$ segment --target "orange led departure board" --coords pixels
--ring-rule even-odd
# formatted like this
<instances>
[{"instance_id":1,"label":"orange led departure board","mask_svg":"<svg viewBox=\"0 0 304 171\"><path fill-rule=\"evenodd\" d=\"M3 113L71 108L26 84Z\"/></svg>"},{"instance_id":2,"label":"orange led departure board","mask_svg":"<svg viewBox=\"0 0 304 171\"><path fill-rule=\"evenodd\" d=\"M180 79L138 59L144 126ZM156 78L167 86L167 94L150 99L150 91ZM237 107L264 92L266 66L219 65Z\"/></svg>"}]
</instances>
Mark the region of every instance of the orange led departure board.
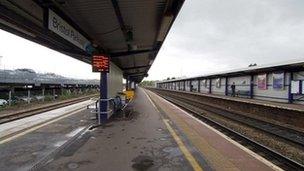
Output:
<instances>
[{"instance_id":1,"label":"orange led departure board","mask_svg":"<svg viewBox=\"0 0 304 171\"><path fill-rule=\"evenodd\" d=\"M109 57L104 55L94 55L92 59L92 66L93 72L104 72L109 73L109 68L110 64Z\"/></svg>"}]
</instances>

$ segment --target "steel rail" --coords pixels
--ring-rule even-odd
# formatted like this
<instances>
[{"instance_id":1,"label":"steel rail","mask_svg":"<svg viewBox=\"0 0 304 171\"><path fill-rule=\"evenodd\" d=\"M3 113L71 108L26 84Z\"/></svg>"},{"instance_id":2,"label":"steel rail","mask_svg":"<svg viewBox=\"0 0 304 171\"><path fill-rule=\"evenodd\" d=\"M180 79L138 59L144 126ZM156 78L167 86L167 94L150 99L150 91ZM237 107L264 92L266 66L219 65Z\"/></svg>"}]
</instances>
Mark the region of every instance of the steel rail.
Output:
<instances>
[{"instance_id":1,"label":"steel rail","mask_svg":"<svg viewBox=\"0 0 304 171\"><path fill-rule=\"evenodd\" d=\"M284 169L289 170L304 170L304 165L301 164L267 147L231 129L223 125L218 122L203 115L202 115L193 109L190 108L189 105L193 108L199 108L190 104L185 104L185 101L179 100L157 93L157 94L180 107L193 114L200 119L206 122L210 125L219 129L233 139L238 141L240 143L248 147L248 146L253 147L253 151L257 152L262 153L265 155L264 157L271 161L275 164Z\"/></svg>"},{"instance_id":2,"label":"steel rail","mask_svg":"<svg viewBox=\"0 0 304 171\"><path fill-rule=\"evenodd\" d=\"M88 96L82 97L75 99L70 100L61 102L55 104L51 104L46 106L39 107L32 109L24 111L21 111L14 113L6 115L0 115L0 124L3 124L9 122L27 117L28 117L45 112L63 107L81 102L89 99L90 98L97 96L95 95L90 95Z\"/></svg>"},{"instance_id":3,"label":"steel rail","mask_svg":"<svg viewBox=\"0 0 304 171\"><path fill-rule=\"evenodd\" d=\"M172 95L176 98L181 98L186 101L191 101L193 105L193 103L198 103L197 107L198 107L206 111L215 113L216 114L226 118L246 125L270 134L288 141L300 146L304 146L304 140L303 142L304 135L303 133L292 129L277 125L264 121L259 120L254 118L229 111L209 104L203 103L192 98L188 98L184 96L182 96L176 95L178 96ZM227 115L234 115L238 117L238 118L233 117ZM188 95L191 96L191 94Z\"/></svg>"}]
</instances>

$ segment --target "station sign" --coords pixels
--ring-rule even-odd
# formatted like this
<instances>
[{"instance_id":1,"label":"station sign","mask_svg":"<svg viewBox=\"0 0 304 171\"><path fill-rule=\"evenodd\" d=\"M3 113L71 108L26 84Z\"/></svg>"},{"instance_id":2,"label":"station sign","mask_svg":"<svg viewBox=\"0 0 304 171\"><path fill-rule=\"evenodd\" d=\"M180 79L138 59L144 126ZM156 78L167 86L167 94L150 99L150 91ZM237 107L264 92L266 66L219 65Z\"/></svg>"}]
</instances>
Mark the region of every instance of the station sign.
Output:
<instances>
[{"instance_id":1,"label":"station sign","mask_svg":"<svg viewBox=\"0 0 304 171\"><path fill-rule=\"evenodd\" d=\"M104 55L94 55L92 58L92 68L93 72L104 72L109 73L110 61L108 56Z\"/></svg>"},{"instance_id":2,"label":"station sign","mask_svg":"<svg viewBox=\"0 0 304 171\"><path fill-rule=\"evenodd\" d=\"M76 46L85 51L86 51L86 49L90 44L90 42L81 34L74 28L63 19L54 12L53 11L49 9L48 14L48 29L52 31L58 35Z\"/></svg>"}]
</instances>

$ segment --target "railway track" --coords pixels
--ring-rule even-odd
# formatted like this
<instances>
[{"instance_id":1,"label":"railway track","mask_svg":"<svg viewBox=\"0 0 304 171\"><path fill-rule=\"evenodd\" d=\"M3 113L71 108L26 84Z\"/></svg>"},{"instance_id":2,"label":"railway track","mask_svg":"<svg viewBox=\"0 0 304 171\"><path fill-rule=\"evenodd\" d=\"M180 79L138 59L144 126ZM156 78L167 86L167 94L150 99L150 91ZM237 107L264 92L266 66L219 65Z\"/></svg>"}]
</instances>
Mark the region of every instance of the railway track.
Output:
<instances>
[{"instance_id":1,"label":"railway track","mask_svg":"<svg viewBox=\"0 0 304 171\"><path fill-rule=\"evenodd\" d=\"M227 127L211 118L202 114L202 110L214 113L232 121L246 125L253 128L278 137L284 139L284 140L303 147L303 139L304 137L302 132L298 132L292 129L289 129L284 127L271 124L264 121L259 121L255 119L248 117L238 115L209 105L203 104L199 101L192 98L190 93L189 96L183 94L182 96L171 93L167 93L162 91L152 90L162 97L175 104L190 112L200 119L224 133L233 139L246 146L269 160L280 167L287 170L304 170L304 165L277 152L263 145L252 139L251 139L232 129ZM290 136L287 135L290 134Z\"/></svg>"},{"instance_id":2,"label":"railway track","mask_svg":"<svg viewBox=\"0 0 304 171\"><path fill-rule=\"evenodd\" d=\"M74 99L64 101L53 104L43 106L34 108L32 109L19 111L17 112L4 115L0 115L0 124L6 123L9 122L20 119L38 114L45 112L63 107L81 102L97 96L95 93L94 95L90 95Z\"/></svg>"},{"instance_id":3,"label":"railway track","mask_svg":"<svg viewBox=\"0 0 304 171\"><path fill-rule=\"evenodd\" d=\"M190 103L195 106L199 108L201 108L209 112L211 112L226 118L240 123L268 133L300 146L304 146L304 133L285 127L278 125L273 124L268 122L256 119L243 115L238 114L210 105L186 96L180 96L172 94L171 97Z\"/></svg>"}]
</instances>

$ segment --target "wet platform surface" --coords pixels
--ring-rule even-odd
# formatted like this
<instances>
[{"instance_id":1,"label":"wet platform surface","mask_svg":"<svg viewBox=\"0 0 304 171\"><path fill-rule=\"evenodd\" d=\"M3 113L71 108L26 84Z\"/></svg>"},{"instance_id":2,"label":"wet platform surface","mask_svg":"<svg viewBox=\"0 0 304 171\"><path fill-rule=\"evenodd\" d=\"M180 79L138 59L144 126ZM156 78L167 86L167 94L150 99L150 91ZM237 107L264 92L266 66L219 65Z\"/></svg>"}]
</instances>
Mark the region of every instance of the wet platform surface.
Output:
<instances>
[{"instance_id":1,"label":"wet platform surface","mask_svg":"<svg viewBox=\"0 0 304 171\"><path fill-rule=\"evenodd\" d=\"M92 129L87 129L97 121L91 119L90 109L87 109L55 122L8 142L0 145L0 170L26 170L30 169L39 170L103 170L107 171L120 170L131 170L135 171L148 170L239 170L280 170L257 155L253 154L242 148L211 128L191 116L153 93L139 88L136 92L135 100L131 103L128 109L131 114L126 118L117 117L112 119L106 125Z\"/></svg>"},{"instance_id":2,"label":"wet platform surface","mask_svg":"<svg viewBox=\"0 0 304 171\"><path fill-rule=\"evenodd\" d=\"M168 117L187 138L191 143L192 147L197 149L204 158L204 159L213 170L250 170L254 171L259 170L259 171L272 170L282 170L265 159L239 144L225 135L206 124L191 115L178 107L160 97L154 93L149 91L149 95L161 112L165 113Z\"/></svg>"},{"instance_id":3,"label":"wet platform surface","mask_svg":"<svg viewBox=\"0 0 304 171\"><path fill-rule=\"evenodd\" d=\"M47 125L24 135L21 135L10 141L0 144L0 170L10 171L13 170L28 170L32 168L43 159L48 156L59 148L65 143L78 133L87 127L91 123L90 117L87 110L82 111L53 123Z\"/></svg>"},{"instance_id":4,"label":"wet platform surface","mask_svg":"<svg viewBox=\"0 0 304 171\"><path fill-rule=\"evenodd\" d=\"M25 129L28 129L37 125L42 124L56 118L66 115L67 113L71 113L84 108L88 105L93 103L95 102L91 100L87 100L87 101L82 102L71 105L57 109L56 109L39 114L31 116L17 120L6 123L0 125L0 132L1 132L0 136L0 140L12 134L15 134Z\"/></svg>"},{"instance_id":5,"label":"wet platform surface","mask_svg":"<svg viewBox=\"0 0 304 171\"><path fill-rule=\"evenodd\" d=\"M136 94L136 97L132 105L133 110L130 118L126 119L115 119L110 122L104 127L98 127L85 135L77 140L69 147L63 150L54 157L53 161L43 167L42 170L65 170L69 169L82 170L105 170L105 171L120 170L192 170L192 166L188 162L167 129L163 121L161 116L150 103L143 90L139 89ZM201 159L203 164L203 158L197 156L197 159ZM193 148L192 153L197 153ZM208 170L207 164L206 169Z\"/></svg>"}]
</instances>

